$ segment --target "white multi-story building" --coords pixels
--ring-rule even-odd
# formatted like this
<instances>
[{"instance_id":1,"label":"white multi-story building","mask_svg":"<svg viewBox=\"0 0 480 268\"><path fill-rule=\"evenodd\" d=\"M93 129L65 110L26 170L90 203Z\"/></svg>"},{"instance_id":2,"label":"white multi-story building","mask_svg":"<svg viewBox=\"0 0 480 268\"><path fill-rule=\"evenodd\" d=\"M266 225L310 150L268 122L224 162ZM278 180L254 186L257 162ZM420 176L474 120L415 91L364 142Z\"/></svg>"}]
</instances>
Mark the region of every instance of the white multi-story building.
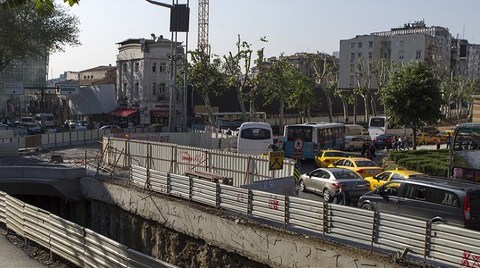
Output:
<instances>
[{"instance_id":1,"label":"white multi-story building","mask_svg":"<svg viewBox=\"0 0 480 268\"><path fill-rule=\"evenodd\" d=\"M128 39L119 43L119 53L117 56L117 102L120 107L139 111L139 119L141 124L162 124L166 126L169 123L177 126L181 125L183 114L183 90L179 89L175 89L173 85L172 72L175 73L175 65L178 70L185 61L185 56L183 48L180 43L174 44L172 52L172 41L164 38L161 36L158 38L148 39ZM170 94L170 92L175 92L175 94Z\"/></svg>"},{"instance_id":2,"label":"white multi-story building","mask_svg":"<svg viewBox=\"0 0 480 268\"><path fill-rule=\"evenodd\" d=\"M422 22L410 23L401 28L394 28L389 31L372 33L369 35L358 36L354 38L340 41L339 80L339 88L355 88L357 85L357 77L354 73L358 70L357 65L361 63L368 68L380 60L385 59L389 61L393 64L407 64L411 62L425 62L447 71L450 69L451 57L451 36L448 29L436 26L428 27ZM378 88L377 83L372 76L370 85L372 89Z\"/></svg>"}]
</instances>

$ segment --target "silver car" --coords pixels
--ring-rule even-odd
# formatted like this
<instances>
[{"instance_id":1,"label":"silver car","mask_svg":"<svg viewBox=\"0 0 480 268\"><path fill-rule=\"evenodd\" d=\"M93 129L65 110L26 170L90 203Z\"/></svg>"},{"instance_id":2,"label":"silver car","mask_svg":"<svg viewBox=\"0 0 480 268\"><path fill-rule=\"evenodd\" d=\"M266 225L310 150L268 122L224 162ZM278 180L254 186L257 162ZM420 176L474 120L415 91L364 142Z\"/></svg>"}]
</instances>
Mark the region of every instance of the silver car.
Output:
<instances>
[{"instance_id":1,"label":"silver car","mask_svg":"<svg viewBox=\"0 0 480 268\"><path fill-rule=\"evenodd\" d=\"M300 191L310 191L322 194L326 202L333 202L333 196L341 185L345 185L352 199L357 199L362 195L369 191L369 183L363 179L360 175L353 171L341 168L319 168L310 172L300 175Z\"/></svg>"}]
</instances>

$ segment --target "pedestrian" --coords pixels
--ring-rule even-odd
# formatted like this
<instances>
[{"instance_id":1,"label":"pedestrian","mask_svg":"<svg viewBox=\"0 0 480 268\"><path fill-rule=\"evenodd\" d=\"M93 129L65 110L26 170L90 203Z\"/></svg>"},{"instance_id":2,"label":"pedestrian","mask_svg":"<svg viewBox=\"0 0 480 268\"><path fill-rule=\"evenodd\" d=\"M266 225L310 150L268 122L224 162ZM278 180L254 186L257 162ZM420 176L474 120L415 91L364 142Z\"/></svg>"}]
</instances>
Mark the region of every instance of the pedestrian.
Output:
<instances>
[{"instance_id":1,"label":"pedestrian","mask_svg":"<svg viewBox=\"0 0 480 268\"><path fill-rule=\"evenodd\" d=\"M437 136L436 141L437 150L440 149L441 145L441 140L439 136L438 138Z\"/></svg>"},{"instance_id":2,"label":"pedestrian","mask_svg":"<svg viewBox=\"0 0 480 268\"><path fill-rule=\"evenodd\" d=\"M446 139L446 148L449 149L451 140L451 136L450 133L448 133Z\"/></svg>"},{"instance_id":3,"label":"pedestrian","mask_svg":"<svg viewBox=\"0 0 480 268\"><path fill-rule=\"evenodd\" d=\"M397 142L397 150L399 151L403 149L403 142L401 136L399 136Z\"/></svg>"},{"instance_id":4,"label":"pedestrian","mask_svg":"<svg viewBox=\"0 0 480 268\"><path fill-rule=\"evenodd\" d=\"M336 204L344 205L349 206L351 205L351 199L349 194L347 190L346 191L346 186L342 184L338 189L336 193L334 194L333 199L333 203Z\"/></svg>"},{"instance_id":5,"label":"pedestrian","mask_svg":"<svg viewBox=\"0 0 480 268\"><path fill-rule=\"evenodd\" d=\"M407 136L404 136L403 141L404 144L403 145L404 149L409 150L410 150L409 142L408 141Z\"/></svg>"}]
</instances>

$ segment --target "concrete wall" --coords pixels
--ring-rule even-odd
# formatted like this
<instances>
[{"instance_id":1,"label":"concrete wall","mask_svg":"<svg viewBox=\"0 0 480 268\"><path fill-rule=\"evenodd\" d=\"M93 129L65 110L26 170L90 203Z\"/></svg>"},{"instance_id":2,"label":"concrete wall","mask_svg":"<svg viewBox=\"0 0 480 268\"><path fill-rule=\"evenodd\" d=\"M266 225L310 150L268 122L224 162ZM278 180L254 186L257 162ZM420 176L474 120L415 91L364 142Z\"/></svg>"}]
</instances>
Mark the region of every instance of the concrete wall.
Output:
<instances>
[{"instance_id":1,"label":"concrete wall","mask_svg":"<svg viewBox=\"0 0 480 268\"><path fill-rule=\"evenodd\" d=\"M82 191L87 198L114 205L147 219L160 223L166 227L195 238L204 240L208 244L214 245L229 251L238 253L255 261L275 267L394 267L387 260L373 254L349 247L341 247L314 238L310 238L291 233L258 226L239 216L234 216L223 213L219 215L203 211L200 206L171 198L144 193L122 186L99 181L92 178L82 178L81 183Z\"/></svg>"}]
</instances>

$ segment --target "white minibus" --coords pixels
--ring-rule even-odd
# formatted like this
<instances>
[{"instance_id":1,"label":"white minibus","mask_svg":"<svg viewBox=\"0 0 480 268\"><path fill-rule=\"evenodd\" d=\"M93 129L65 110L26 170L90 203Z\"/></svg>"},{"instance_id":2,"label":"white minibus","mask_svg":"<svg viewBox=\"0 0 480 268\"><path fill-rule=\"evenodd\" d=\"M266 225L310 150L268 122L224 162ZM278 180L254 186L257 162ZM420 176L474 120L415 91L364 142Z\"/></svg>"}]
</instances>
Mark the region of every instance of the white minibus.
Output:
<instances>
[{"instance_id":1,"label":"white minibus","mask_svg":"<svg viewBox=\"0 0 480 268\"><path fill-rule=\"evenodd\" d=\"M238 130L237 145L237 153L242 154L260 155L269 151L269 146L273 144L273 133L271 125L267 123L261 122L243 122Z\"/></svg>"}]
</instances>

